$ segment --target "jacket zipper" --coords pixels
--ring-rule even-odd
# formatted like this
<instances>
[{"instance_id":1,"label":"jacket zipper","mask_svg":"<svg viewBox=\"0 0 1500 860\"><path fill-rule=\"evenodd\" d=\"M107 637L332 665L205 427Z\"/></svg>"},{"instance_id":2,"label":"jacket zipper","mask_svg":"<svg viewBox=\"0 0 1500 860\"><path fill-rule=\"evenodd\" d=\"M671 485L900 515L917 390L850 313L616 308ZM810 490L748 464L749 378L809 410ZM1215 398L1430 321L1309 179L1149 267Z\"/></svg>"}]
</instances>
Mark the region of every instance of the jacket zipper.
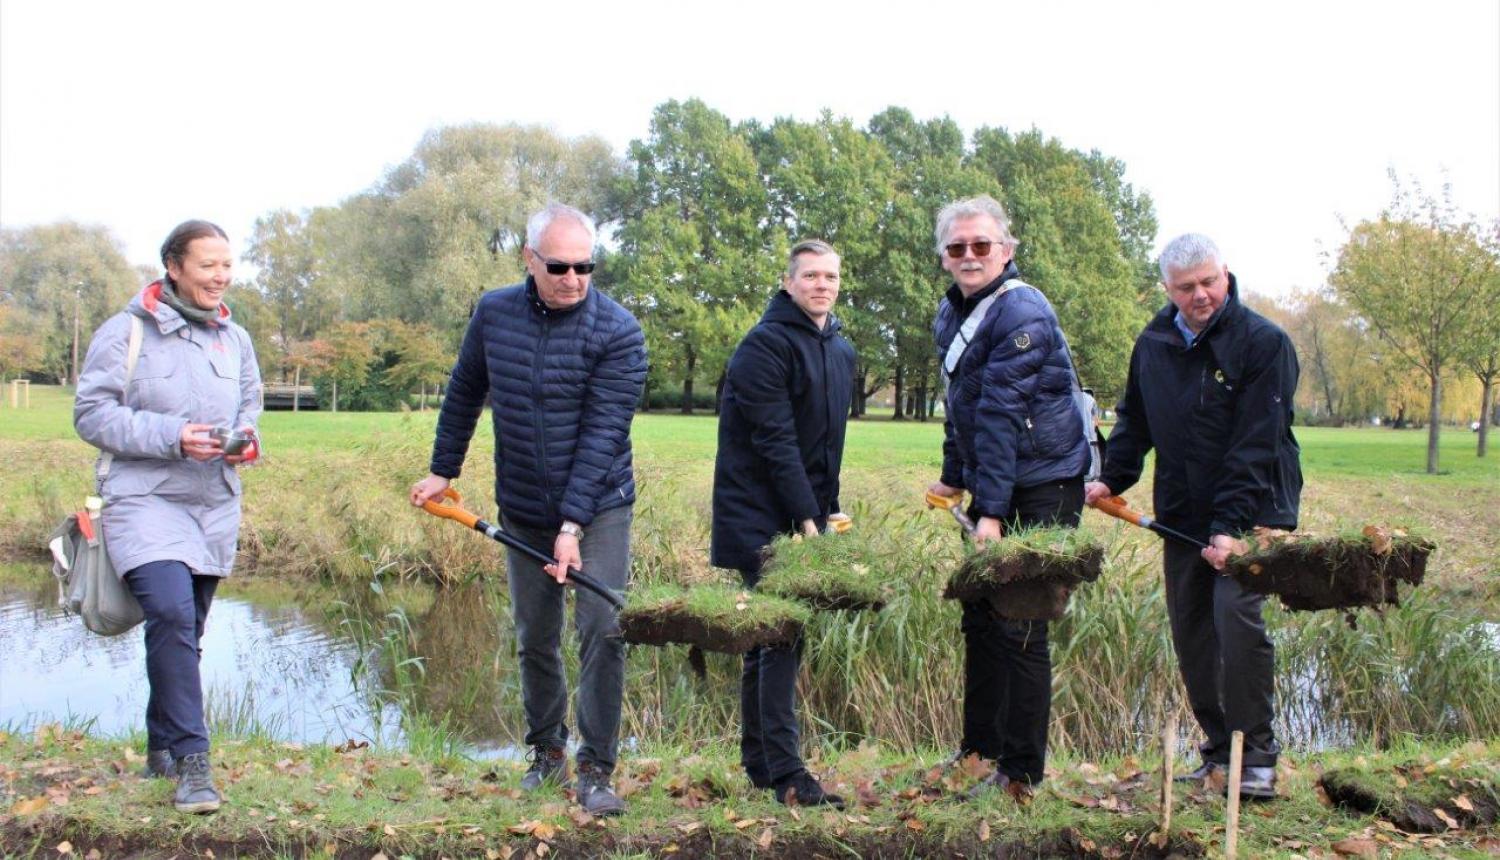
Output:
<instances>
[{"instance_id":1,"label":"jacket zipper","mask_svg":"<svg viewBox=\"0 0 1500 860\"><path fill-rule=\"evenodd\" d=\"M532 396L537 459L544 506L549 520L558 519L551 493L549 466L546 455L544 404L542 379L546 353L546 348L552 324L551 316L543 313L541 338L534 359L532 379Z\"/></svg>"}]
</instances>

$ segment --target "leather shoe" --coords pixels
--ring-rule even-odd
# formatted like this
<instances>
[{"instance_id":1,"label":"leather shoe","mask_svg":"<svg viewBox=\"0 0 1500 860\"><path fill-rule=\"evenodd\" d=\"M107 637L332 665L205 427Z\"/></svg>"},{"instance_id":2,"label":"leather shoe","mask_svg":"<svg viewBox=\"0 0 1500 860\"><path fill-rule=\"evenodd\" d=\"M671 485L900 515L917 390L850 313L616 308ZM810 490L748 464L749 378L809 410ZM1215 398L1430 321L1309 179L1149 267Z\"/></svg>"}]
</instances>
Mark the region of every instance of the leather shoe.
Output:
<instances>
[{"instance_id":1,"label":"leather shoe","mask_svg":"<svg viewBox=\"0 0 1500 860\"><path fill-rule=\"evenodd\" d=\"M1224 765L1214 762L1205 761L1196 770L1174 776L1174 782L1200 782L1208 778L1213 772L1226 770Z\"/></svg>"},{"instance_id":2,"label":"leather shoe","mask_svg":"<svg viewBox=\"0 0 1500 860\"><path fill-rule=\"evenodd\" d=\"M968 790L967 795L968 799L975 799L994 789L1004 791L1008 790L1011 783L1010 778L999 770L995 771L980 780Z\"/></svg>"},{"instance_id":3,"label":"leather shoe","mask_svg":"<svg viewBox=\"0 0 1500 860\"><path fill-rule=\"evenodd\" d=\"M800 770L789 776L775 781L775 796L777 801L787 806L805 806L828 805L840 810L844 809L845 803L841 796L826 791L819 781L805 770Z\"/></svg>"},{"instance_id":4,"label":"leather shoe","mask_svg":"<svg viewBox=\"0 0 1500 860\"><path fill-rule=\"evenodd\" d=\"M142 778L171 778L176 776L176 764L169 750L148 750L146 762L141 774Z\"/></svg>"},{"instance_id":5,"label":"leather shoe","mask_svg":"<svg viewBox=\"0 0 1500 860\"><path fill-rule=\"evenodd\" d=\"M1273 799L1277 797L1276 786L1276 771L1274 767L1248 767L1242 767L1239 793L1242 798L1261 799Z\"/></svg>"}]
</instances>

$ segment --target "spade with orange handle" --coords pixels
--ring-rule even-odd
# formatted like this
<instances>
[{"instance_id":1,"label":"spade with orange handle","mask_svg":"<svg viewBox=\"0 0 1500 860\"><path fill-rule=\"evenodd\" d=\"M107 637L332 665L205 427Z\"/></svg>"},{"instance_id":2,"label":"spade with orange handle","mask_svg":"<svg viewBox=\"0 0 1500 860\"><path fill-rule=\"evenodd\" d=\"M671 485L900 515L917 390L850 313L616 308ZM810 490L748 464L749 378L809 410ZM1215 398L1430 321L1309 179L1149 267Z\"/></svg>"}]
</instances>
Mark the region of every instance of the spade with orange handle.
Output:
<instances>
[{"instance_id":1,"label":"spade with orange handle","mask_svg":"<svg viewBox=\"0 0 1500 860\"><path fill-rule=\"evenodd\" d=\"M457 491L449 487L442 492L444 501L430 500L423 504L423 509L434 516L459 522L544 565L557 565L556 560L546 553L539 550L461 507L462 498ZM577 585L591 591L612 604L618 610L625 606L623 598L605 585L576 569L569 568L566 576Z\"/></svg>"},{"instance_id":2,"label":"spade with orange handle","mask_svg":"<svg viewBox=\"0 0 1500 860\"><path fill-rule=\"evenodd\" d=\"M925 495L925 500L929 508L940 508L948 511L965 531L972 536L976 530L976 525L968 515L963 511L962 507L964 494L960 492L950 496L941 495L928 490Z\"/></svg>"},{"instance_id":3,"label":"spade with orange handle","mask_svg":"<svg viewBox=\"0 0 1500 860\"><path fill-rule=\"evenodd\" d=\"M1090 506L1106 514L1131 524L1146 528L1164 536L1201 549L1207 549L1209 544L1166 526L1149 517L1130 508L1121 496L1109 496L1091 501Z\"/></svg>"}]
</instances>

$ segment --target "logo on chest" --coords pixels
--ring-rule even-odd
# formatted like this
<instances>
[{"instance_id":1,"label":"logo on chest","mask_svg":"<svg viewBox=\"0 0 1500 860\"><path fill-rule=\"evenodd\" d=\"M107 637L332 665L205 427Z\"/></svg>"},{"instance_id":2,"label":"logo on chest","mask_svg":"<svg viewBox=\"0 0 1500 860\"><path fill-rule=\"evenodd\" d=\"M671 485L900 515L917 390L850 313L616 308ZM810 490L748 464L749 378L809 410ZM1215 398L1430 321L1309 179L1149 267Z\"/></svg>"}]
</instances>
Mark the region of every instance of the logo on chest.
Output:
<instances>
[{"instance_id":1,"label":"logo on chest","mask_svg":"<svg viewBox=\"0 0 1500 860\"><path fill-rule=\"evenodd\" d=\"M1032 342L1029 333L1023 332L1013 338L1013 344L1018 351L1024 351L1030 348Z\"/></svg>"}]
</instances>

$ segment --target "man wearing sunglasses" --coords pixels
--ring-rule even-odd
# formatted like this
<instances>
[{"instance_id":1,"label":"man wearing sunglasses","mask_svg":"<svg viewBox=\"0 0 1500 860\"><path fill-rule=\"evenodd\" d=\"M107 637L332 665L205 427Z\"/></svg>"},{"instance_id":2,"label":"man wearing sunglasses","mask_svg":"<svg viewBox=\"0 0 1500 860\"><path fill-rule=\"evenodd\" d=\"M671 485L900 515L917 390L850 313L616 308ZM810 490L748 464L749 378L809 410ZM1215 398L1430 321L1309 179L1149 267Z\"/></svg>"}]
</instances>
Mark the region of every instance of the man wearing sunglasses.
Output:
<instances>
[{"instance_id":1,"label":"man wearing sunglasses","mask_svg":"<svg viewBox=\"0 0 1500 860\"><path fill-rule=\"evenodd\" d=\"M1016 245L1004 209L993 198L982 196L949 204L938 213L935 235L941 265L954 279L939 307L935 327L937 354L947 391L942 476L928 490L946 497L971 492L970 516L977 522L976 544L998 540L1006 530L1037 525L1078 526L1083 504L1083 479L1089 460L1084 423L1073 398L1074 370L1067 345L1052 306L1039 290L1022 282L1013 258ZM972 754L995 762L996 771L974 789L976 794L997 787L1020 797L1042 780L1052 685L1046 621L1012 621L998 616L987 600L964 603L961 626L965 641L965 680L962 741L953 762Z\"/></svg>"},{"instance_id":2,"label":"man wearing sunglasses","mask_svg":"<svg viewBox=\"0 0 1500 860\"><path fill-rule=\"evenodd\" d=\"M526 791L565 785L568 693L561 650L565 606L563 585L569 568L578 569L616 591L626 588L629 569L629 537L635 492L629 431L648 369L642 328L627 310L590 286L596 233L592 219L573 207L553 203L529 219L524 250L527 281L484 294L471 318L439 416L429 475L412 488L411 501L415 506L439 497L458 474L482 409L490 404L495 438L496 493L503 528L533 546L550 549L558 564L543 567L516 551L508 552L507 569L517 642L531 766L521 782ZM579 589L574 605L581 663L576 715L581 742L577 751L578 801L592 815L618 815L626 806L609 786L616 759L624 675L624 648L614 610L601 596Z\"/></svg>"}]
</instances>

